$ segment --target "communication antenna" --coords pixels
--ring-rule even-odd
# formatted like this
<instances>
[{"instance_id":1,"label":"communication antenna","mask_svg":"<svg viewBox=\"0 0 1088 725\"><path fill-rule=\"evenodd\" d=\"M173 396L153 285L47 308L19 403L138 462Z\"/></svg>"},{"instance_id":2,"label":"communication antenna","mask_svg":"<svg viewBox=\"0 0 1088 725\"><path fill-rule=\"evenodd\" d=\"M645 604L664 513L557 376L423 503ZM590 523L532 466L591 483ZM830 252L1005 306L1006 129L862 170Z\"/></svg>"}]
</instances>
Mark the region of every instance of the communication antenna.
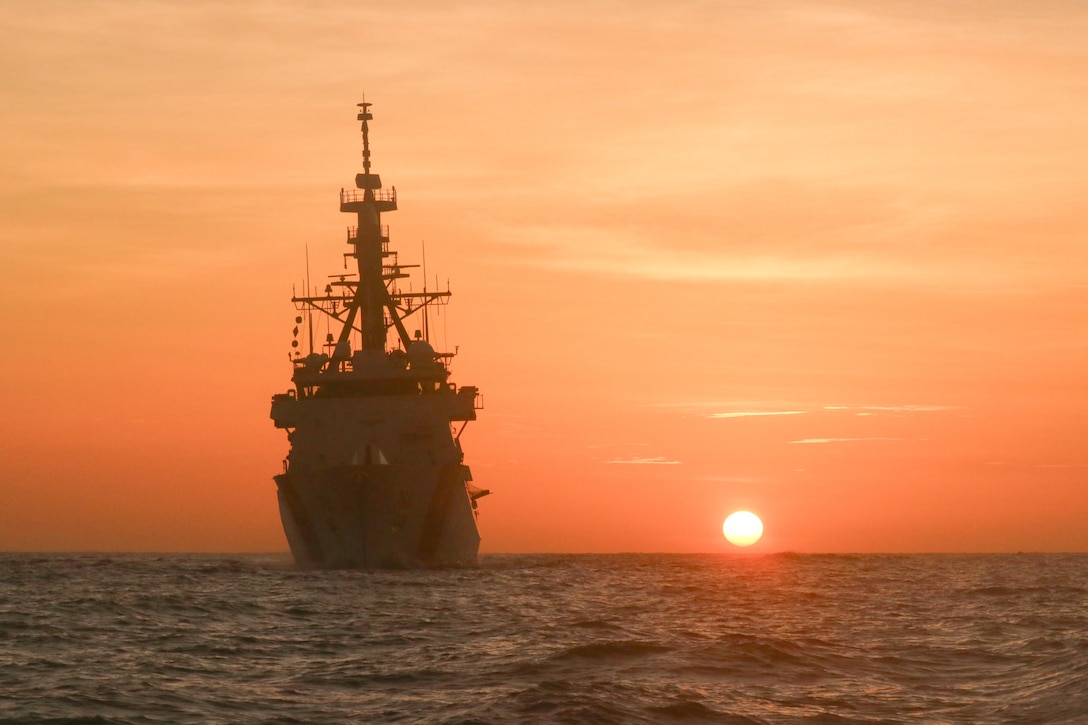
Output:
<instances>
[{"instance_id":1,"label":"communication antenna","mask_svg":"<svg viewBox=\"0 0 1088 725\"><path fill-rule=\"evenodd\" d=\"M429 299L426 297L427 289L426 257L425 252L425 240L421 240L422 256L423 288L424 295L423 300L424 307L423 312L424 318L423 322L424 334L424 340L429 342Z\"/></svg>"},{"instance_id":2,"label":"communication antenna","mask_svg":"<svg viewBox=\"0 0 1088 725\"><path fill-rule=\"evenodd\" d=\"M314 351L313 329L312 320L312 302L307 307L307 326L309 345L309 354L312 355ZM310 285L310 270L308 250L308 242L305 246L306 270L306 297L312 297L312 291Z\"/></svg>"},{"instance_id":3,"label":"communication antenna","mask_svg":"<svg viewBox=\"0 0 1088 725\"><path fill-rule=\"evenodd\" d=\"M443 330L442 351L448 351L448 308L446 314L442 315ZM449 288L449 283L447 279L447 291ZM437 280L436 285L437 287Z\"/></svg>"}]
</instances>

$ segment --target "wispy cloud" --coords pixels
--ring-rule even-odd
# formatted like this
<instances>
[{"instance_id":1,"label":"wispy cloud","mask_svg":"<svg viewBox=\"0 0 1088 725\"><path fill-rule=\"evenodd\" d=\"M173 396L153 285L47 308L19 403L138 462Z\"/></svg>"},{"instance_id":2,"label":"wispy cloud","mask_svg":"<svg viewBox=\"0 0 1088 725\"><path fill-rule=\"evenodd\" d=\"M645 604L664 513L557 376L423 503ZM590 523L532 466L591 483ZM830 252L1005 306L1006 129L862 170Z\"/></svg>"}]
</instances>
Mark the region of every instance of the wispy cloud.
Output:
<instances>
[{"instance_id":1,"label":"wispy cloud","mask_svg":"<svg viewBox=\"0 0 1088 725\"><path fill-rule=\"evenodd\" d=\"M706 414L707 418L720 419L773 416L788 416L822 412L831 414L849 412L859 416L868 416L884 414L897 414L952 411L960 409L955 406L925 404L871 405L826 405L805 409L796 408L775 410L771 409L759 409L750 404L747 409L722 411ZM706 404L700 407L718 407L720 403Z\"/></svg>"},{"instance_id":2,"label":"wispy cloud","mask_svg":"<svg viewBox=\"0 0 1088 725\"><path fill-rule=\"evenodd\" d=\"M608 464L635 465L679 465L681 461L673 460L669 460L661 456L655 457L642 457L618 458L607 461Z\"/></svg>"},{"instance_id":3,"label":"wispy cloud","mask_svg":"<svg viewBox=\"0 0 1088 725\"><path fill-rule=\"evenodd\" d=\"M865 406L858 406L858 409L863 411L884 412L893 412L897 413L908 412L936 412L956 410L957 406L931 405L869 405Z\"/></svg>"},{"instance_id":4,"label":"wispy cloud","mask_svg":"<svg viewBox=\"0 0 1088 725\"><path fill-rule=\"evenodd\" d=\"M844 438L806 438L789 442L792 444L819 444L849 442L893 441L903 441L908 439L895 437L848 437Z\"/></svg>"},{"instance_id":5,"label":"wispy cloud","mask_svg":"<svg viewBox=\"0 0 1088 725\"><path fill-rule=\"evenodd\" d=\"M713 413L706 417L719 419L748 417L771 416L798 415L804 414L807 411L791 410L784 411L736 411Z\"/></svg>"},{"instance_id":6,"label":"wispy cloud","mask_svg":"<svg viewBox=\"0 0 1088 725\"><path fill-rule=\"evenodd\" d=\"M782 250L777 254L742 253L687 249L662 248L649 241L636 240L628 230L614 230L601 227L540 226L523 225L503 232L504 238L516 240L523 248L536 250L537 254L521 257L517 261L529 265L573 272L642 278L658 281L715 281L888 279L911 276L930 279L940 272L899 260L871 259L859 254L834 254L801 256Z\"/></svg>"},{"instance_id":7,"label":"wispy cloud","mask_svg":"<svg viewBox=\"0 0 1088 725\"><path fill-rule=\"evenodd\" d=\"M856 416L865 417L887 414L894 415L900 415L908 413L941 412L956 410L957 406L929 405L865 405L853 408L846 406L825 406L824 410L840 410L845 411L854 410Z\"/></svg>"}]
</instances>

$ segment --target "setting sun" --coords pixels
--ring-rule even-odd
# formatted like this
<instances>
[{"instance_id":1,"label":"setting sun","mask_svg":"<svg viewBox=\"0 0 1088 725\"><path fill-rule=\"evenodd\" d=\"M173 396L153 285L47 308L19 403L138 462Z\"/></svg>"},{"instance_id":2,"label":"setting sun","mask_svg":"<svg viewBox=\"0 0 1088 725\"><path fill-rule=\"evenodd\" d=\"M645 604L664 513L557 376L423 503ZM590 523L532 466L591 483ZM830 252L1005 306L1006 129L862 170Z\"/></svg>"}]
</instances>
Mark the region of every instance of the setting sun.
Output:
<instances>
[{"instance_id":1,"label":"setting sun","mask_svg":"<svg viewBox=\"0 0 1088 725\"><path fill-rule=\"evenodd\" d=\"M763 531L763 525L759 517L748 511L737 511L727 517L723 525L723 532L727 540L732 544L743 547L749 546L755 543L761 538Z\"/></svg>"}]
</instances>

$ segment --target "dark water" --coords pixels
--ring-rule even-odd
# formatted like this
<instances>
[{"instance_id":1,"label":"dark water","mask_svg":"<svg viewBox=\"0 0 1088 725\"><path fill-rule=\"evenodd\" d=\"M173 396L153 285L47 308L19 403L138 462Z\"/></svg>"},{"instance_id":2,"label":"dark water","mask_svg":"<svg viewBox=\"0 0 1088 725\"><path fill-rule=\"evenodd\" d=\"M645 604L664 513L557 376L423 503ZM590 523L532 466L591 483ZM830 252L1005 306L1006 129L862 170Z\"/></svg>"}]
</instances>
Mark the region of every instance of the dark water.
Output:
<instances>
[{"instance_id":1,"label":"dark water","mask_svg":"<svg viewBox=\"0 0 1088 725\"><path fill-rule=\"evenodd\" d=\"M381 572L299 572L282 556L0 555L0 722L173 723L177 722L724 723L1088 723L1088 555L930 556L692 556L680 555L486 556L476 570Z\"/></svg>"}]
</instances>

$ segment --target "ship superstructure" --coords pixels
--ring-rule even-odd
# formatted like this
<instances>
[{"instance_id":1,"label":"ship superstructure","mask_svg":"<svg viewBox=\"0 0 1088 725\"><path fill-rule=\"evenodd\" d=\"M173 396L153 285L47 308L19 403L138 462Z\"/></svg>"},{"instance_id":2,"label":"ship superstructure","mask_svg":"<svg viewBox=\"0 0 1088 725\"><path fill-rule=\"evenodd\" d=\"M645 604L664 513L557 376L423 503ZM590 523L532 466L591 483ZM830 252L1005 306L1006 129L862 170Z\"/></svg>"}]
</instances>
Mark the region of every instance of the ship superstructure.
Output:
<instances>
[{"instance_id":1,"label":"ship superstructure","mask_svg":"<svg viewBox=\"0 0 1088 725\"><path fill-rule=\"evenodd\" d=\"M352 271L330 277L323 290L314 289L307 278L304 292L291 297L296 307L292 389L272 397L271 416L278 428L286 429L290 446L282 474L275 476L282 522L294 558L300 566L322 568L373 568L475 564L480 540L476 523L476 500L489 492L473 486L460 444L460 435L481 406L477 388L452 384L448 367L454 353L436 351L429 340L429 308L447 303L451 292L403 289L410 265L400 264L381 214L397 210L396 187L384 188L378 174L372 173L369 141L370 103L360 103L357 118L361 123L363 171L355 176L355 189L340 191L340 210L355 217L348 229L345 263ZM328 324L328 332L316 348L314 337L320 321Z\"/></svg>"}]
</instances>

